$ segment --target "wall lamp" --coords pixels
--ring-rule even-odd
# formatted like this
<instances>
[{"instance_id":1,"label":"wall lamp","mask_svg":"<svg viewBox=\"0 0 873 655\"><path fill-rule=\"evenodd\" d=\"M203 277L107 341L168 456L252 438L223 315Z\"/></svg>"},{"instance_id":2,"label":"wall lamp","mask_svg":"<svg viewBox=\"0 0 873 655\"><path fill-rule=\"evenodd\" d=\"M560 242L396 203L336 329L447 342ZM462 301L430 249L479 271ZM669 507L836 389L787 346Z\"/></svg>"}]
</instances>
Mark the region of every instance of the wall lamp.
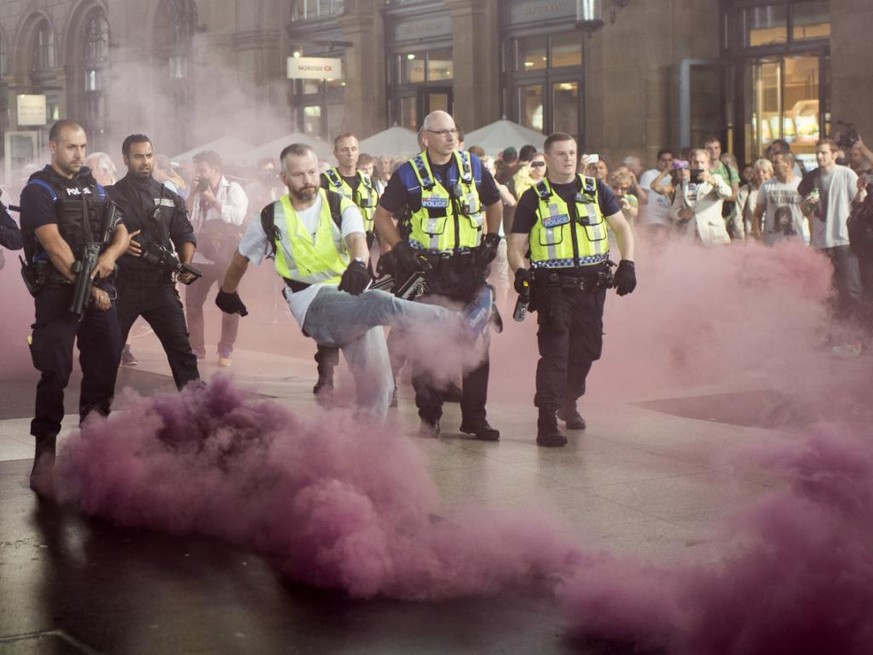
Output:
<instances>
[{"instance_id":1,"label":"wall lamp","mask_svg":"<svg viewBox=\"0 0 873 655\"><path fill-rule=\"evenodd\" d=\"M627 6L630 0L576 0L576 28L591 34L603 27L605 23L603 17L604 9L603 5L608 1L610 5L610 22L615 23L617 8L623 8Z\"/></svg>"}]
</instances>

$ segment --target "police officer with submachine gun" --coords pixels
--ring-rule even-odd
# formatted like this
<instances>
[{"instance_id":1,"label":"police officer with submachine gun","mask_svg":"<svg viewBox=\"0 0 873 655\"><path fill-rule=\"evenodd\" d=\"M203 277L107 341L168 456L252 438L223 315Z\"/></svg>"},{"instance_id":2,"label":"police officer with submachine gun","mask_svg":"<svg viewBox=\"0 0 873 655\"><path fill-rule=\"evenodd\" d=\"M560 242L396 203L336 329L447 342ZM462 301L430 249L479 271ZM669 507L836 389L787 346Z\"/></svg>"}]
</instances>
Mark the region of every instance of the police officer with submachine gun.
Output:
<instances>
[{"instance_id":1,"label":"police officer with submachine gun","mask_svg":"<svg viewBox=\"0 0 873 655\"><path fill-rule=\"evenodd\" d=\"M191 284L201 276L200 271L190 264L194 254L196 241L183 199L153 177L155 162L152 143L145 134L132 134L125 139L122 146L123 159L128 171L125 177L106 189L120 209L131 239L127 252L118 261L118 315L123 341L127 340L130 329L138 316L142 316L151 326L165 351L177 389L181 389L190 381L200 379L196 357L190 345L184 312L175 283Z\"/></svg>"},{"instance_id":2,"label":"police officer with submachine gun","mask_svg":"<svg viewBox=\"0 0 873 655\"><path fill-rule=\"evenodd\" d=\"M35 415L31 423L31 432L36 441L34 464L30 480L31 488L44 498L53 496L52 476L56 440L64 414L64 391L72 371L74 340L79 348L82 379L79 403L80 423L92 410L107 416L112 402L122 343L116 311L113 278L116 260L128 248L129 236L105 191L94 179L89 169L83 165L88 144L84 130L73 120L60 120L52 126L49 136L51 163L31 176L20 197L21 224L26 260L22 273L29 290L35 299L35 320L29 342L34 367L42 374L36 390Z\"/></svg>"}]
</instances>

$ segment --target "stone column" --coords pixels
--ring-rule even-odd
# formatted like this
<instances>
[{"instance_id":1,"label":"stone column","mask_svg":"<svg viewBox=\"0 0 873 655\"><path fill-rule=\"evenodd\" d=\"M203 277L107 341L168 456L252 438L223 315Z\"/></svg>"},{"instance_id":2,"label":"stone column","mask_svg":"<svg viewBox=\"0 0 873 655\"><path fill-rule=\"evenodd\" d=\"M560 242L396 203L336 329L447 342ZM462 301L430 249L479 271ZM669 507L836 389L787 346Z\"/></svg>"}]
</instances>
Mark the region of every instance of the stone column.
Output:
<instances>
[{"instance_id":1,"label":"stone column","mask_svg":"<svg viewBox=\"0 0 873 655\"><path fill-rule=\"evenodd\" d=\"M453 94L454 107L453 112L456 123L468 132L499 119L500 70L499 65L499 45L497 0L444 0L452 18L454 75Z\"/></svg>"},{"instance_id":2,"label":"stone column","mask_svg":"<svg viewBox=\"0 0 873 655\"><path fill-rule=\"evenodd\" d=\"M873 143L873 93L873 87L870 83L870 67L873 60L873 41L869 36L869 27L873 22L873 4L868 0L843 0L831 4L831 89L832 97L831 114L834 121L841 120L855 124L868 144Z\"/></svg>"},{"instance_id":3,"label":"stone column","mask_svg":"<svg viewBox=\"0 0 873 655\"><path fill-rule=\"evenodd\" d=\"M344 35L353 45L346 50L345 67L345 121L348 131L363 139L387 127L387 89L385 71L386 67L383 23L381 13L376 2L357 1L347 3L346 11L338 20Z\"/></svg>"}]
</instances>

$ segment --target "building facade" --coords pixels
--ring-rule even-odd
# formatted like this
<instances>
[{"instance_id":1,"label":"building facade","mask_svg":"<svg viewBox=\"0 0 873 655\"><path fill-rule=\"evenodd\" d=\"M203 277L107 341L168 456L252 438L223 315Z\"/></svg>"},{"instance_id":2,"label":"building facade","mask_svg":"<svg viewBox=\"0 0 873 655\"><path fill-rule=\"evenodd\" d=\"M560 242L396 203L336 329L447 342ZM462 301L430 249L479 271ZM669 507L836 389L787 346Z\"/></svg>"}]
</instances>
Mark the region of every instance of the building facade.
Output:
<instances>
[{"instance_id":1,"label":"building facade","mask_svg":"<svg viewBox=\"0 0 873 655\"><path fill-rule=\"evenodd\" d=\"M328 140L347 130L365 137L394 124L417 130L428 111L445 108L468 131L504 116L541 132L564 131L577 135L583 150L619 157L633 152L651 160L660 147L697 146L705 134L718 134L742 162L756 158L773 138L786 138L801 152L811 152L814 140L837 129L839 120L855 124L863 134L873 130L871 73L873 46L864 27L873 23L873 4L868 0L602 0L603 28L590 31L577 26L577 0L129 0L2 0L0 4L0 124L4 132L4 157L13 163L25 160L31 143L44 143L46 127L22 125L17 104L20 95L44 97L48 124L60 117L76 118L86 127L93 149L112 151L126 134L139 130L154 135L165 152L178 152L228 133L256 144L295 130ZM286 79L288 57L338 59L343 73L334 79Z\"/></svg>"}]
</instances>

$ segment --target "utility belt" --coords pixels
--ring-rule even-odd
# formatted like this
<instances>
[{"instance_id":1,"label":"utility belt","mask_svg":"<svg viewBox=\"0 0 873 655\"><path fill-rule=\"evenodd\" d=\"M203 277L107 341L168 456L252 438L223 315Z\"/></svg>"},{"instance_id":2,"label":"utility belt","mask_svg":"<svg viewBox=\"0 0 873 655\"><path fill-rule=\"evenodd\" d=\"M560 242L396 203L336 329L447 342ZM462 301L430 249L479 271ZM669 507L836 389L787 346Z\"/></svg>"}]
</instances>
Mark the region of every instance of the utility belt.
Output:
<instances>
[{"instance_id":1,"label":"utility belt","mask_svg":"<svg viewBox=\"0 0 873 655\"><path fill-rule=\"evenodd\" d=\"M418 256L426 259L431 269L437 273L441 271L465 271L477 265L476 250L472 248L464 248L464 249L445 251L434 251L419 249L415 251Z\"/></svg>"},{"instance_id":2,"label":"utility belt","mask_svg":"<svg viewBox=\"0 0 873 655\"><path fill-rule=\"evenodd\" d=\"M119 281L139 283L152 283L156 284L163 283L172 283L172 273L164 270L154 269L135 269L119 266L116 274Z\"/></svg>"},{"instance_id":3,"label":"utility belt","mask_svg":"<svg viewBox=\"0 0 873 655\"><path fill-rule=\"evenodd\" d=\"M567 274L558 269L552 269L542 268L533 270L533 286L537 289L557 288L566 289L575 289L592 292L611 287L613 283L613 277L610 266L593 266L591 272L578 269L568 269Z\"/></svg>"},{"instance_id":4,"label":"utility belt","mask_svg":"<svg viewBox=\"0 0 873 655\"><path fill-rule=\"evenodd\" d=\"M35 298L43 288L52 287L59 287L65 285L71 285L74 283L65 277L47 260L39 260L31 264L27 264L24 259L19 256L21 264L21 274L28 292Z\"/></svg>"}]
</instances>

